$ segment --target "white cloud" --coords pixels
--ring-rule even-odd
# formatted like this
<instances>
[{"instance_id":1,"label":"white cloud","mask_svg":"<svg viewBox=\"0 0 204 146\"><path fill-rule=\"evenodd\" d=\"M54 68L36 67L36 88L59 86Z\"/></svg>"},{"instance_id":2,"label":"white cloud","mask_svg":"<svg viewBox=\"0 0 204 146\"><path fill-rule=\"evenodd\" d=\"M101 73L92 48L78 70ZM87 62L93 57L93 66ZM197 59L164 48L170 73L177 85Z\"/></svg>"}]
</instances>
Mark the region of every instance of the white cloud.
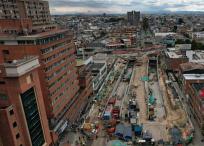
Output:
<instances>
[{"instance_id":1,"label":"white cloud","mask_svg":"<svg viewBox=\"0 0 204 146\"><path fill-rule=\"evenodd\" d=\"M127 11L131 10L150 11L204 11L204 0L49 0L51 11L51 13L55 14L56 13L60 14L69 13L84 13L88 12L95 13L104 13L102 12L111 13L124 13Z\"/></svg>"}]
</instances>

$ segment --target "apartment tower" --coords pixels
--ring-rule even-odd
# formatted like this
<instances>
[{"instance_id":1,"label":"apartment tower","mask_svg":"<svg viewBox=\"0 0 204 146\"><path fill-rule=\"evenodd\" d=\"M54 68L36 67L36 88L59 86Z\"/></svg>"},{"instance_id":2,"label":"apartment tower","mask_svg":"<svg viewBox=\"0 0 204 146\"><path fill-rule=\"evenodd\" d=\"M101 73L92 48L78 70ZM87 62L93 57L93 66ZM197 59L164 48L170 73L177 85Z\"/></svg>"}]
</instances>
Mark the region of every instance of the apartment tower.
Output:
<instances>
[{"instance_id":1,"label":"apartment tower","mask_svg":"<svg viewBox=\"0 0 204 146\"><path fill-rule=\"evenodd\" d=\"M40 88L40 84L38 72L38 69L40 66L38 59L38 57L33 56L29 56L29 57L22 59L4 63L1 62L0 69L0 130L0 135L2 142L4 146L37 146L44 145L48 146L51 144L51 140L48 123L45 110L44 102L42 97L42 93Z\"/></svg>"},{"instance_id":2,"label":"apartment tower","mask_svg":"<svg viewBox=\"0 0 204 146\"><path fill-rule=\"evenodd\" d=\"M26 136L23 135L24 141L30 140L30 143L26 142L22 144L27 146L32 145L32 136L28 134L30 122L28 120L26 110L24 106L24 99L35 104L39 114L38 114L42 128L44 140L46 143L50 143L49 134L51 134L52 144L57 143L59 135L61 134L70 123L70 118L74 113L69 111L78 97L77 93L79 89L76 71L76 63L74 54L75 48L72 38L73 36L69 30L63 29L59 29L51 22L51 18L49 10L48 2L40 0L0 0L0 63L5 68L4 64L15 63L19 60L25 60L33 56L38 56L39 66L33 70L29 69L30 73L22 74L22 81L25 77L25 81L30 83L25 85L24 81L20 82L21 76L7 78L6 73L1 76L0 73L0 81L7 90L7 92L0 90L1 100L9 100L9 104L4 105L0 103L1 110L7 109L4 114L9 115L9 111L10 107L14 107L14 113L18 114L16 116L19 123L24 124L24 129L22 125L18 127ZM19 102L13 99L12 95L7 95L11 88L16 90L21 87L23 88L17 92L16 98L18 98ZM48 119L50 132L42 126L46 124L46 119ZM16 71L23 69L17 66ZM11 126L10 120L5 121ZM27 74L31 77L27 80ZM36 75L34 79L32 72ZM9 84L7 84L7 79L9 79ZM27 129L27 133L22 130ZM45 109L46 115L43 114ZM19 143L14 145L18 146ZM33 98L34 94L36 98ZM13 100L10 100L11 96ZM9 70L12 71L16 70Z\"/></svg>"},{"instance_id":3,"label":"apartment tower","mask_svg":"<svg viewBox=\"0 0 204 146\"><path fill-rule=\"evenodd\" d=\"M135 12L137 11L130 11L132 12L127 12L127 20L130 25L134 25L135 26L139 24L140 20L140 12L139 11Z\"/></svg>"}]
</instances>

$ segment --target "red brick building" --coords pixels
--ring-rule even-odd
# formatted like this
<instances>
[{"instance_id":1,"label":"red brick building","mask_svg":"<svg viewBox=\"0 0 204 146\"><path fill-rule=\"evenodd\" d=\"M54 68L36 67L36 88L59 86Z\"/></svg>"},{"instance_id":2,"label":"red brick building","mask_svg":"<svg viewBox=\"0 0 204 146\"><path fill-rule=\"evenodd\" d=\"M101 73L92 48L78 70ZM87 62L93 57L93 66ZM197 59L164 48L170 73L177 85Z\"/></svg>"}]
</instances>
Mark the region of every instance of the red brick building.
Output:
<instances>
[{"instance_id":1,"label":"red brick building","mask_svg":"<svg viewBox=\"0 0 204 146\"><path fill-rule=\"evenodd\" d=\"M78 78L77 78L79 82L79 87L80 87L78 91L76 100L73 103L71 107L70 105L68 120L69 118L69 122L75 125L77 123L75 122L80 122L81 119L82 121L82 117L85 111L85 109L86 111L88 106L89 108L89 103L90 103L92 99L91 98L93 93L93 89L92 80L91 72L87 67L86 65L82 65L84 66L77 67L77 72Z\"/></svg>"},{"instance_id":2,"label":"red brick building","mask_svg":"<svg viewBox=\"0 0 204 146\"><path fill-rule=\"evenodd\" d=\"M183 91L188 98L187 97L188 101L189 107L198 124L201 129L201 130L204 135L204 66L203 64L195 63L188 62L180 65L180 69L179 73Z\"/></svg>"},{"instance_id":3,"label":"red brick building","mask_svg":"<svg viewBox=\"0 0 204 146\"><path fill-rule=\"evenodd\" d=\"M204 81L203 79L202 83L192 83L187 85L187 89L188 89L187 93L188 97L188 102L190 106L189 106L200 128L203 135L204 135Z\"/></svg>"},{"instance_id":4,"label":"red brick building","mask_svg":"<svg viewBox=\"0 0 204 146\"><path fill-rule=\"evenodd\" d=\"M42 92L42 96L40 98L43 102L39 102L42 107L43 105L47 114L39 115L42 121L46 121L48 119L50 131L47 131L46 127L42 126L45 141L50 144L49 134L51 133L52 143L57 143L59 135L62 133L70 122L73 115L76 115L75 105L80 106L81 102L78 101L82 98L77 93L79 90L79 83L77 73L74 51L75 46L72 39L72 35L69 30L58 29L52 25L51 25L49 12L47 12L47 4L49 3L39 0L18 0L11 4L10 1L8 5L14 5L16 11L20 11L18 15L16 12L16 17L11 18L9 14L4 11L4 15L0 16L0 26L3 30L0 35L0 64L15 62L15 60L20 60L32 56L38 56L40 65L35 71L39 80L35 85L38 90ZM29 139L33 139L22 129L26 129L26 124L21 130L23 138L21 139L23 145L30 146ZM20 6L26 7L31 13L24 19L25 15L21 15ZM5 106L4 103L1 103L3 108L9 108L12 104L22 109L22 104L11 101L10 104ZM23 86L20 81L17 85L10 84L12 91ZM19 114L18 118L22 121L25 115ZM26 92L24 88L18 93L21 94ZM7 120L6 123L10 126L12 121ZM11 145L18 146L20 143L12 143ZM7 139L13 140L10 134ZM7 1L2 3L7 7ZM46 10L41 14L39 14L41 10ZM32 11L36 11L36 15L32 14ZM37 7L42 4L42 9ZM40 114L41 112L40 106L38 107ZM80 95L86 95L86 92ZM9 127L1 127L4 128L9 129ZM0 93L4 95L3 91ZM45 4L45 9L43 5L43 4ZM14 80L13 82L18 82ZM40 15L40 17L36 16Z\"/></svg>"},{"instance_id":5,"label":"red brick building","mask_svg":"<svg viewBox=\"0 0 204 146\"><path fill-rule=\"evenodd\" d=\"M23 31L23 29L27 31L27 33L33 32L32 31L32 21L29 19L20 19L22 20L16 19L0 19L0 34L9 33L22 33Z\"/></svg>"},{"instance_id":6,"label":"red brick building","mask_svg":"<svg viewBox=\"0 0 204 146\"><path fill-rule=\"evenodd\" d=\"M182 84L182 88L185 94L188 90L188 87L187 89L188 84L195 83L197 83L204 82L204 66L203 64L188 62L186 63L180 64L179 71L179 79L180 79Z\"/></svg>"},{"instance_id":7,"label":"red brick building","mask_svg":"<svg viewBox=\"0 0 204 146\"><path fill-rule=\"evenodd\" d=\"M33 35L13 37L14 36L0 36L0 39L2 43L0 46L0 56L2 62L8 62L16 59L20 59L26 56L35 55L39 56L39 59L41 66L38 71L40 79L41 87L46 109L47 114L50 124L51 130L55 129L59 121L63 120L62 125L66 123L66 119L68 119L69 115L68 111L70 102L73 102L76 97L75 96L79 89L76 71L75 67L76 63L74 53L74 45L72 40L72 36L69 34L68 30L59 30L55 29L48 32L44 32ZM54 130L55 132L58 130Z\"/></svg>"},{"instance_id":8,"label":"red brick building","mask_svg":"<svg viewBox=\"0 0 204 146\"><path fill-rule=\"evenodd\" d=\"M50 24L51 20L51 16L50 14L48 1L40 0L0 0L1 5L0 6L1 11L0 15L0 19L23 19L27 18L31 20L33 25L37 26L40 25L45 25Z\"/></svg>"},{"instance_id":9,"label":"red brick building","mask_svg":"<svg viewBox=\"0 0 204 146\"><path fill-rule=\"evenodd\" d=\"M49 129L43 98L40 86L39 76L38 73L38 69L40 65L37 57L27 57L27 58L19 60L14 61L9 63L1 63L0 68L0 107L0 135L2 142L4 146L31 146L44 145L49 146L51 143L51 139Z\"/></svg>"},{"instance_id":10,"label":"red brick building","mask_svg":"<svg viewBox=\"0 0 204 146\"><path fill-rule=\"evenodd\" d=\"M179 52L165 52L166 54L165 62L166 62L167 69L172 71L177 72L179 71L180 65L181 64L188 62L188 58Z\"/></svg>"}]
</instances>

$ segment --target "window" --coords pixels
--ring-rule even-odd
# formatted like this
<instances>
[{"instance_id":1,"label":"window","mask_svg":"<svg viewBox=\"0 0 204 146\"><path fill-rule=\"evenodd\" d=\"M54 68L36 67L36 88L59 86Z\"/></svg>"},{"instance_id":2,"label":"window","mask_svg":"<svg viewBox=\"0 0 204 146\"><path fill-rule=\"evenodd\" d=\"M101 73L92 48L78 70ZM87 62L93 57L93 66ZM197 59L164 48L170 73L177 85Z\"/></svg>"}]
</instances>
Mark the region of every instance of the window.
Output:
<instances>
[{"instance_id":1,"label":"window","mask_svg":"<svg viewBox=\"0 0 204 146\"><path fill-rule=\"evenodd\" d=\"M34 44L34 41L32 40L27 40L26 43L29 44Z\"/></svg>"},{"instance_id":2,"label":"window","mask_svg":"<svg viewBox=\"0 0 204 146\"><path fill-rule=\"evenodd\" d=\"M28 75L26 78L27 84L31 84L31 83L33 80L32 74Z\"/></svg>"},{"instance_id":3,"label":"window","mask_svg":"<svg viewBox=\"0 0 204 146\"><path fill-rule=\"evenodd\" d=\"M25 92L22 95L21 93L21 98L24 110L24 112L26 119L30 135L32 143L32 146L39 146L43 145L45 141L44 138L43 132L40 120L40 118L37 106L36 98L34 90L34 88L30 88Z\"/></svg>"},{"instance_id":4,"label":"window","mask_svg":"<svg viewBox=\"0 0 204 146\"><path fill-rule=\"evenodd\" d=\"M4 50L2 51L4 55L9 55L9 50Z\"/></svg>"},{"instance_id":5,"label":"window","mask_svg":"<svg viewBox=\"0 0 204 146\"><path fill-rule=\"evenodd\" d=\"M13 115L14 113L13 109L9 111L10 115Z\"/></svg>"},{"instance_id":6,"label":"window","mask_svg":"<svg viewBox=\"0 0 204 146\"><path fill-rule=\"evenodd\" d=\"M21 44L26 44L26 41L24 40L18 40L18 44L23 45Z\"/></svg>"},{"instance_id":7,"label":"window","mask_svg":"<svg viewBox=\"0 0 204 146\"><path fill-rule=\"evenodd\" d=\"M13 128L17 127L17 123L15 121L13 124Z\"/></svg>"},{"instance_id":8,"label":"window","mask_svg":"<svg viewBox=\"0 0 204 146\"><path fill-rule=\"evenodd\" d=\"M0 99L3 100L7 100L8 98L8 96L4 94L0 93ZM0 82L0 84L1 84L1 83Z\"/></svg>"},{"instance_id":9,"label":"window","mask_svg":"<svg viewBox=\"0 0 204 146\"><path fill-rule=\"evenodd\" d=\"M16 134L16 139L20 138L20 134L18 134L20 133Z\"/></svg>"},{"instance_id":10,"label":"window","mask_svg":"<svg viewBox=\"0 0 204 146\"><path fill-rule=\"evenodd\" d=\"M5 84L5 81L0 81L0 84ZM0 71L0 73L1 73L1 72Z\"/></svg>"}]
</instances>

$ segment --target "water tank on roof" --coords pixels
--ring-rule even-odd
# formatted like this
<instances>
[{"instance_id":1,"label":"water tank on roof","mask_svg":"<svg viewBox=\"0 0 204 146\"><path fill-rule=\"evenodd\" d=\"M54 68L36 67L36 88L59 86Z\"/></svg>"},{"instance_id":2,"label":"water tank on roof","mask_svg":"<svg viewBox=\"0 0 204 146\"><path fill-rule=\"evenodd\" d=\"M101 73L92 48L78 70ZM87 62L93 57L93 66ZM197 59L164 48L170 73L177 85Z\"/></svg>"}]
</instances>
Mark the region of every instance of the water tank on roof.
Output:
<instances>
[{"instance_id":1,"label":"water tank on roof","mask_svg":"<svg viewBox=\"0 0 204 146\"><path fill-rule=\"evenodd\" d=\"M17 63L17 60L13 60L12 64L13 63Z\"/></svg>"}]
</instances>

